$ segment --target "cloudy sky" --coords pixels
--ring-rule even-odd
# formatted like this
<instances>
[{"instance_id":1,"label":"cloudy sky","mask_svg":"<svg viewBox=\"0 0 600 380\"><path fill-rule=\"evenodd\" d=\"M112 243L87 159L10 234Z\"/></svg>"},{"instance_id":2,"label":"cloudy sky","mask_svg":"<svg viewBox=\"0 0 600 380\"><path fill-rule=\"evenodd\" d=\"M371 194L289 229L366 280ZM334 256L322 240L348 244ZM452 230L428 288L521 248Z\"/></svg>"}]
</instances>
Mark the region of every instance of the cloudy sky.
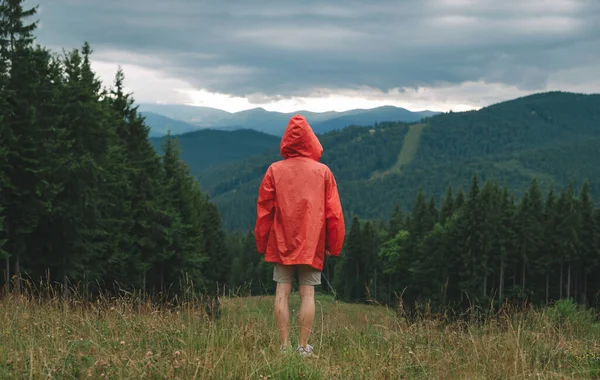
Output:
<instances>
[{"instance_id":1,"label":"cloudy sky","mask_svg":"<svg viewBox=\"0 0 600 380\"><path fill-rule=\"evenodd\" d=\"M92 45L95 70L107 84L111 81L118 66L124 67L127 86L138 102L154 102L196 104L235 111L257 107L281 111L304 109L318 111L373 107L388 104L415 110L429 109L440 111L478 108L496 102L540 91L559 90L589 93L600 92L600 0L330 0L55 0L37 1L40 5L38 42L59 51L80 46L86 40Z\"/></svg>"}]
</instances>

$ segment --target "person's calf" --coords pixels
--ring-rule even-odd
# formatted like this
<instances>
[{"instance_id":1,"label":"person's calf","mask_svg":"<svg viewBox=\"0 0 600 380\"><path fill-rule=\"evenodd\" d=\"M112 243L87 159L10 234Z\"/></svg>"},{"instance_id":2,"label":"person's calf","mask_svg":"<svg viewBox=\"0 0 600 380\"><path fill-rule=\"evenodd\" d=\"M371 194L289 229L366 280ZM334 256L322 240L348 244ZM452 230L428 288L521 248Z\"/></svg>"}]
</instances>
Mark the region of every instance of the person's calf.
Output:
<instances>
[{"instance_id":1,"label":"person's calf","mask_svg":"<svg viewBox=\"0 0 600 380\"><path fill-rule=\"evenodd\" d=\"M281 348L289 345L289 308L288 306L292 283L277 283L274 312L277 327L279 331L280 341Z\"/></svg>"},{"instance_id":2,"label":"person's calf","mask_svg":"<svg viewBox=\"0 0 600 380\"><path fill-rule=\"evenodd\" d=\"M300 332L300 347L306 348L308 344L308 340L311 333L314 321L315 308L314 297L314 286L300 285L300 291L301 303L299 316Z\"/></svg>"}]
</instances>

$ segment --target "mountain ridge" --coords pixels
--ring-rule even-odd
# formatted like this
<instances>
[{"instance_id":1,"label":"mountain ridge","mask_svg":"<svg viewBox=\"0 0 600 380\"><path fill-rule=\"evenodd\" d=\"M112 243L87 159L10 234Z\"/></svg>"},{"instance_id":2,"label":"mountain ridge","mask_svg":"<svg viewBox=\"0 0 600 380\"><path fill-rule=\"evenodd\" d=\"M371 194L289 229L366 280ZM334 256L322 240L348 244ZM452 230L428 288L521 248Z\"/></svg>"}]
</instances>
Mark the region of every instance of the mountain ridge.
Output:
<instances>
[{"instance_id":1,"label":"mountain ridge","mask_svg":"<svg viewBox=\"0 0 600 380\"><path fill-rule=\"evenodd\" d=\"M150 126L149 137L156 137L165 136L169 130L172 135L179 135L196 130L197 127L183 121L170 118L166 116L152 112L141 112L140 114L144 117L146 125Z\"/></svg>"},{"instance_id":2,"label":"mountain ridge","mask_svg":"<svg viewBox=\"0 0 600 380\"><path fill-rule=\"evenodd\" d=\"M301 114L305 116L317 133L323 133L353 125L367 126L377 122L394 121L413 122L437 114L437 112L427 110L415 112L397 106L385 106L363 109L355 109L344 111L335 111L317 112L305 111L283 112L268 111L262 107L258 107L233 113L209 107L200 107L184 105L146 104L139 104L138 109L142 115L150 115L148 122L153 137L166 135L166 124L177 125L186 124L186 131L211 128L232 130L237 129L251 129L277 136L281 136L290 118L295 114ZM168 122L160 119L153 115L159 115L173 120ZM180 134L173 131L172 134Z\"/></svg>"}]
</instances>

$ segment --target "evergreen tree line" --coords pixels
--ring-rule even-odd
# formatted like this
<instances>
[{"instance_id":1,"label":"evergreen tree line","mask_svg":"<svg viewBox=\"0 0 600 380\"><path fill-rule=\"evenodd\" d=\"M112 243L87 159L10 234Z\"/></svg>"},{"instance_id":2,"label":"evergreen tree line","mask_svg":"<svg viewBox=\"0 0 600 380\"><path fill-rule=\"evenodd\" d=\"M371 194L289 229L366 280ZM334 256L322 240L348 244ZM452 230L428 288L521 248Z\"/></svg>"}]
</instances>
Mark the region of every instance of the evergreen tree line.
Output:
<instances>
[{"instance_id":1,"label":"evergreen tree line","mask_svg":"<svg viewBox=\"0 0 600 380\"><path fill-rule=\"evenodd\" d=\"M560 299L570 299L596 307L600 304L600 278L596 275L600 270L600 208L594 206L587 182L577 194L573 184L559 193L551 190L544 196L536 178L518 199L506 189L491 179L482 184L476 174L467 193L460 189L455 193L450 186L441 200L426 196L423 190L419 191L410 211L405 214L396 205L389 222L352 219L343 251L339 258L326 258L320 291L331 293L348 302L374 302L395 306L400 300L408 309L427 304L439 310L463 310L473 305L520 303L547 304ZM228 251L233 260L228 283L236 294L273 294L275 287L272 278L272 264L264 263L262 255L256 252L253 234L243 236L231 235Z\"/></svg>"},{"instance_id":2,"label":"evergreen tree line","mask_svg":"<svg viewBox=\"0 0 600 380\"><path fill-rule=\"evenodd\" d=\"M478 177L474 175L468 195L461 190L455 196L451 187L439 203L432 197L428 199L422 190L418 193L412 210L405 216L397 206L388 224L352 220L342 258L335 263L333 281L335 290L343 300L360 302L371 301L393 304L400 299L410 308L425 304L440 308L460 310L475 304L486 305L510 302L544 304L567 298L590 305L599 305L600 279L597 274L600 270L600 208L595 208L590 196L590 186L586 183L576 195L573 184L558 194L551 190L544 197L536 179L516 203L515 197L491 179L480 186Z\"/></svg>"},{"instance_id":3,"label":"evergreen tree line","mask_svg":"<svg viewBox=\"0 0 600 380\"><path fill-rule=\"evenodd\" d=\"M198 289L208 289L227 280L229 263L222 263L225 238L218 212L180 159L178 142L169 136L164 143L163 154L159 156L148 140L149 129L135 107L131 95L124 91L124 76L120 68L111 87L105 89L92 69L90 62L92 50L87 42L81 48L55 55L44 47L33 44L37 22L28 22L36 13L36 8L23 9L23 0L2 0L0 6L0 233L1 286L20 291L25 277L37 282L77 285L89 292L105 289L136 289L154 293L180 290L193 284Z\"/></svg>"}]
</instances>

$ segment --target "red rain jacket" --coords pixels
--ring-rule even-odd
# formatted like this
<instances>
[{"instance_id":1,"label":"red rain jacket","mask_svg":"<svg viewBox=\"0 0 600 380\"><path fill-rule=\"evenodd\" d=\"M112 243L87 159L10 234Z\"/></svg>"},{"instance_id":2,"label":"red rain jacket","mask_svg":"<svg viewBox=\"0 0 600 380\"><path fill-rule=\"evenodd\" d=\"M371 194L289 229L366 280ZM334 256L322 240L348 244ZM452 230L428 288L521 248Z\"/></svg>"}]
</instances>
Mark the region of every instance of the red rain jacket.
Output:
<instances>
[{"instance_id":1,"label":"red rain jacket","mask_svg":"<svg viewBox=\"0 0 600 380\"><path fill-rule=\"evenodd\" d=\"M345 224L335 178L327 166L319 162L323 151L321 144L304 117L296 114L290 120L280 144L280 152L284 160L273 163L268 169L259 188L257 207L257 218L254 232L258 252L265 254L265 261L287 265L306 264L319 270L323 268L325 250L332 256L339 256L345 237Z\"/></svg>"}]
</instances>

